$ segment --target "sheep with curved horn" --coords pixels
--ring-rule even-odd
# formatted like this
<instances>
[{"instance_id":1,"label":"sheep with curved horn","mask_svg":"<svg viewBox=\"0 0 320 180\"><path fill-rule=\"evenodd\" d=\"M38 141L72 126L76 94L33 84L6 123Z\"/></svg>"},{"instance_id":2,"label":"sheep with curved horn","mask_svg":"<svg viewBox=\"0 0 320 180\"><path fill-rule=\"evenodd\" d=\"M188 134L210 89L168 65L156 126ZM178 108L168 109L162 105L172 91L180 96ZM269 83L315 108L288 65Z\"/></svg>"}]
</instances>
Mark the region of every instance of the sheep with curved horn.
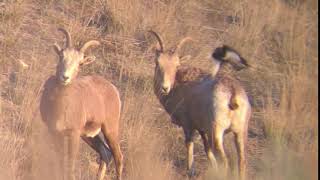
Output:
<instances>
[{"instance_id":1,"label":"sheep with curved horn","mask_svg":"<svg viewBox=\"0 0 320 180\"><path fill-rule=\"evenodd\" d=\"M58 44L54 44L54 48L59 57L55 76L51 76L45 83L43 93L41 97L40 108L41 115L44 122L47 126L50 133L54 138L54 144L59 155L59 159L61 170L63 177L58 179L74 180L75 162L79 147L79 140L81 138L100 155L101 159L98 175L98 179L103 180L106 168L106 164L109 160L110 154L110 149L114 158L116 166L117 178L121 180L122 168L122 161L123 157L119 145L119 124L121 105L119 93L116 87L102 77L97 75L77 77L78 71L81 66L91 63L95 60L94 56L85 56L86 49L92 46L100 45L98 41L93 40L85 43L79 51L72 47L71 37L68 31L62 28L57 29L64 33L67 39L66 48L61 48Z\"/></svg>"},{"instance_id":2,"label":"sheep with curved horn","mask_svg":"<svg viewBox=\"0 0 320 180\"><path fill-rule=\"evenodd\" d=\"M247 130L251 112L251 106L248 100L245 90L237 80L231 76L225 74L220 70L225 68L227 64L232 64L235 68L248 66L245 60L234 50L227 46L219 47L213 52L212 56L216 61L216 67L213 73L206 72L198 68L180 66L179 53L165 50L162 40L158 34L153 31L149 31L157 38L158 42L162 48L158 50L155 58L154 91L160 102L171 117L172 122L182 127L185 135L185 141L188 153L188 175L192 176L194 174L193 161L193 143L194 133L198 131L203 141L205 151L212 166L216 168L218 167L214 153L214 151L222 162L225 169L229 169L226 155L223 146L223 135L228 132L233 132L235 136L235 142L237 149L239 159L238 163L240 178L244 180L246 168L245 157L245 147L247 136ZM184 38L177 46L176 50L180 50L181 46L191 38Z\"/></svg>"}]
</instances>

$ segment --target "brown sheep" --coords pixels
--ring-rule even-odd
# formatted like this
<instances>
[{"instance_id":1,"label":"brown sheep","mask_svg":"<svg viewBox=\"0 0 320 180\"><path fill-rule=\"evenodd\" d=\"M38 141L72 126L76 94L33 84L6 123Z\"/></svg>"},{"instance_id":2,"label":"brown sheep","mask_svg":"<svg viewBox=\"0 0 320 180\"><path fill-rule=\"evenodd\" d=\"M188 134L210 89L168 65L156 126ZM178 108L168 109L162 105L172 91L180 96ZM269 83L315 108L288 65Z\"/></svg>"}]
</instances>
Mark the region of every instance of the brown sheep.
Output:
<instances>
[{"instance_id":1,"label":"brown sheep","mask_svg":"<svg viewBox=\"0 0 320 180\"><path fill-rule=\"evenodd\" d=\"M51 76L45 83L40 105L40 110L43 121L47 126L50 133L54 138L55 149L59 154L59 161L63 178L58 179L74 180L75 160L79 147L79 143L80 137L97 152L100 154L101 160L98 175L99 180L103 179L110 153L109 147L114 158L116 166L117 176L121 180L122 168L122 161L123 157L120 149L118 133L121 104L119 93L116 87L102 77L97 75L77 77L79 67L93 62L95 58L92 56L85 56L84 53L87 48L94 45L99 45L99 42L93 40L84 44L82 48L78 50L72 47L71 38L69 32L61 28L58 30L64 33L67 39L66 48L62 49L55 43L54 48L59 57L55 76Z\"/></svg>"},{"instance_id":2,"label":"brown sheep","mask_svg":"<svg viewBox=\"0 0 320 180\"><path fill-rule=\"evenodd\" d=\"M153 31L148 31L156 37L160 46L156 50L154 82L154 91L157 97L165 109L171 117L172 121L183 128L188 154L188 175L194 175L193 160L193 138L196 131L201 135L206 153L213 167L218 167L213 152L217 155L222 162L225 169L229 169L226 155L223 146L223 135L228 132L233 132L235 136L235 142L237 149L239 161L238 160L239 173L241 180L245 179L246 164L245 153L245 146L247 139L248 122L251 115L251 106L248 100L245 90L237 80L231 76L226 75L221 69L225 68L228 63L239 69L248 66L246 62L236 51L229 47L225 46L216 49L212 55L216 61L216 65L214 71L210 73L197 68L191 68L180 66L179 50L185 41L191 38L186 38L181 41L174 50L166 51L161 38L158 34Z\"/></svg>"}]
</instances>

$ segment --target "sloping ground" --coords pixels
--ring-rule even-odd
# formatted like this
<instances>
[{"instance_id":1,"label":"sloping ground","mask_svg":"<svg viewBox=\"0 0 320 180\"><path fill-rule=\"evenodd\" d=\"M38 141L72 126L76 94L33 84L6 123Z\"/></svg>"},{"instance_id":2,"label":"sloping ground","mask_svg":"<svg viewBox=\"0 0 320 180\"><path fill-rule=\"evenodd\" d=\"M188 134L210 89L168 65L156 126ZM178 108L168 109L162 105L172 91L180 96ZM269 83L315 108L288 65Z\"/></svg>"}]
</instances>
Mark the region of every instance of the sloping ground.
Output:
<instances>
[{"instance_id":1,"label":"sloping ground","mask_svg":"<svg viewBox=\"0 0 320 180\"><path fill-rule=\"evenodd\" d=\"M282 62L280 58L275 58L276 48L269 44L274 41L281 44L280 39L267 39L271 37L282 38L287 33L285 28L280 27L278 32L274 32L274 20L263 17L255 18L267 11L269 7L258 10L261 5L252 0L240 5L225 1L173 1L157 0L152 2L135 0L130 2L116 1L84 1L29 0L25 1L10 1L0 2L0 65L1 104L0 115L0 145L6 147L0 150L0 179L40 179L47 178L53 168L54 155L47 140L47 131L40 119L37 109L42 84L50 74L54 74L57 57L52 50L52 44L56 42L63 43L63 37L56 29L61 26L68 28L71 32L74 44L78 47L87 40L96 39L103 43L100 47L91 51L99 60L83 70L81 75L96 73L102 75L114 83L120 89L123 105L121 125L122 139L121 145L125 155L125 166L124 175L126 179L186 179L186 153L182 130L174 126L155 98L152 91L153 55L149 48L155 42L144 33L147 29L152 28L160 32L168 46L172 46L183 37L188 35L194 38L196 42L183 49L185 54L190 54L194 57L192 61L182 62L207 69L213 65L207 58L212 49L222 42L235 46L253 65L252 69L238 74L245 85L253 104L254 113L249 125L249 132L247 156L248 160L248 172L250 179L264 179L261 175L264 170L265 154L272 149L265 130L263 103L271 90L275 100L279 99L280 90L272 83L287 73L285 64L294 62ZM96 154L82 142L77 173L78 179L91 179L96 175ZM200 140L198 138L195 149L195 165L197 169L198 179L210 179L207 160ZM235 149L232 135L227 135L225 148L231 160L231 164L236 165ZM112 163L107 170L110 177L115 176ZM22 68L21 62L28 64L29 68ZM281 9L281 1L275 9ZM275 2L263 4L271 6ZM318 55L310 55L312 60ZM312 46L318 42L309 42Z\"/></svg>"}]
</instances>

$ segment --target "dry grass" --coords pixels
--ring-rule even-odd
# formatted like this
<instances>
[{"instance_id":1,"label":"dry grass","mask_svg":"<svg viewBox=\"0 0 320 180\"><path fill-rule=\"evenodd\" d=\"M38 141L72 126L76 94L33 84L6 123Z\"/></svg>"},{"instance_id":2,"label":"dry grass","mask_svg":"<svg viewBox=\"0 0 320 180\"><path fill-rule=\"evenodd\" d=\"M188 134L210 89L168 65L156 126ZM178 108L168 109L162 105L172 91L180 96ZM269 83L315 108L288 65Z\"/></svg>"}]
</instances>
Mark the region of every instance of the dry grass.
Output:
<instances>
[{"instance_id":1,"label":"dry grass","mask_svg":"<svg viewBox=\"0 0 320 180\"><path fill-rule=\"evenodd\" d=\"M125 157L124 179L186 179L186 153L182 131L173 125L153 94L152 85L153 68L152 53L148 49L154 41L146 35L145 31L151 28L161 33L167 46L172 46L185 36L193 37L195 42L184 49L184 54L192 55L192 60L183 63L207 69L211 66L208 56L217 45L228 44L238 49L253 67L249 70L237 74L247 89L254 111L249 130L248 157L250 179L318 179L318 68L318 32L317 1L281 0L260 1L256 0L233 1L213 0L133 0L129 1L121 0L82 0L78 1L54 0L6 0L0 2L0 179L43 179L52 170L54 158L47 140L47 132L39 117L37 109L41 86L48 76L54 73L57 58L52 49L53 42L62 42L62 36L55 29L61 25L69 29L77 46L89 39L99 39L103 45L92 52L97 56L98 62L83 69L82 75L97 73L112 81L120 90L123 103L121 126L121 144ZM77 164L77 177L82 180L95 178L96 154L82 142L80 155ZM195 161L199 179L212 179L216 174L212 173L208 166L201 142L196 140ZM231 163L235 165L234 148L227 135L226 149L231 157ZM114 167L111 162L108 169L108 177L114 177ZM20 61L27 63L30 67L25 69L21 67Z\"/></svg>"}]
</instances>

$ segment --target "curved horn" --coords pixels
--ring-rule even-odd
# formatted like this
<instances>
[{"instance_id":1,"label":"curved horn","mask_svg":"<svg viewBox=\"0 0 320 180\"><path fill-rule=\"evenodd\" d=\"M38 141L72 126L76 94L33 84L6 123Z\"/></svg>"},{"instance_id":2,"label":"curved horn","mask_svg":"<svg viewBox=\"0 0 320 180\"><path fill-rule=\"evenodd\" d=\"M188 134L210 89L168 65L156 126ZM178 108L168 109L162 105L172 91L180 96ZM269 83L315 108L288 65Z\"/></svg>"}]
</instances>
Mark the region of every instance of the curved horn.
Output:
<instances>
[{"instance_id":1,"label":"curved horn","mask_svg":"<svg viewBox=\"0 0 320 180\"><path fill-rule=\"evenodd\" d=\"M182 39L176 47L175 52L179 52L179 51L184 44L185 43L188 41L192 41L192 38L190 37L186 37Z\"/></svg>"},{"instance_id":2,"label":"curved horn","mask_svg":"<svg viewBox=\"0 0 320 180\"><path fill-rule=\"evenodd\" d=\"M67 40L66 43L66 47L68 48L72 47L71 37L70 34L66 29L62 28L58 28L58 31L60 31L65 34Z\"/></svg>"},{"instance_id":3,"label":"curved horn","mask_svg":"<svg viewBox=\"0 0 320 180\"><path fill-rule=\"evenodd\" d=\"M154 35L157 39L159 43L160 47L160 51L163 52L164 50L164 46L161 36L160 38L160 34L159 36L155 31L151 30L147 31Z\"/></svg>"},{"instance_id":4,"label":"curved horn","mask_svg":"<svg viewBox=\"0 0 320 180\"><path fill-rule=\"evenodd\" d=\"M91 40L91 41L86 42L82 47L80 50L80 52L84 53L88 47L93 46L101 45L100 44L100 42L95 40Z\"/></svg>"},{"instance_id":5,"label":"curved horn","mask_svg":"<svg viewBox=\"0 0 320 180\"><path fill-rule=\"evenodd\" d=\"M62 51L61 50L60 46L56 43L54 43L53 47L56 53L58 54Z\"/></svg>"}]
</instances>

